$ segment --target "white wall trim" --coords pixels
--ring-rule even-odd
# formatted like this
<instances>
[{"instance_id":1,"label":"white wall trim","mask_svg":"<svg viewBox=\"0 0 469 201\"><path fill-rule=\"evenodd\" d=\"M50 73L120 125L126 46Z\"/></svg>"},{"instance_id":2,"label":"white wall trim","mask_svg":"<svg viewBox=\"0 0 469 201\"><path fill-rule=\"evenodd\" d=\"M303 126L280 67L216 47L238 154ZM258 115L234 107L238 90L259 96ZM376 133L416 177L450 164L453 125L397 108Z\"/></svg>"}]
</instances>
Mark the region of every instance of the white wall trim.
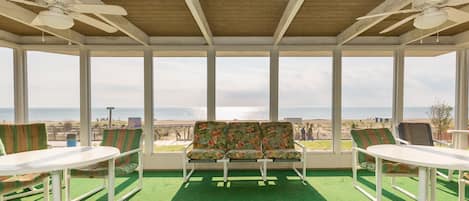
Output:
<instances>
[{"instance_id":1,"label":"white wall trim","mask_svg":"<svg viewBox=\"0 0 469 201\"><path fill-rule=\"evenodd\" d=\"M456 54L457 64L456 68L455 93L456 94L455 101L455 129L462 130L467 130L468 114L468 77L469 53L467 49L459 49ZM456 135L458 139L453 139L453 143L458 143L459 147L467 148L468 144L467 136Z\"/></svg>"},{"instance_id":2,"label":"white wall trim","mask_svg":"<svg viewBox=\"0 0 469 201\"><path fill-rule=\"evenodd\" d=\"M404 64L405 54L403 49L395 49L393 55L393 89L392 112L392 123L393 123L392 127L394 135L397 136L398 132L398 125L403 119L403 113L404 105L403 107L404 93Z\"/></svg>"},{"instance_id":3,"label":"white wall trim","mask_svg":"<svg viewBox=\"0 0 469 201\"><path fill-rule=\"evenodd\" d=\"M215 49L212 47L208 49L207 54L207 120L216 120L216 53Z\"/></svg>"}]
</instances>

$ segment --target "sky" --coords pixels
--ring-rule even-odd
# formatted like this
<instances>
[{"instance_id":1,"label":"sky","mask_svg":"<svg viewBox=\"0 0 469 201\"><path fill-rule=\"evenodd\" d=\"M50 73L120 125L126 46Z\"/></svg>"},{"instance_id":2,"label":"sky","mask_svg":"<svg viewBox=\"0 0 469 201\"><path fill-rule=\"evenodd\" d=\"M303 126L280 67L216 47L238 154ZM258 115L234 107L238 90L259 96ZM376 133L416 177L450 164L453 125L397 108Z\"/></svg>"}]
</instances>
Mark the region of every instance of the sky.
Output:
<instances>
[{"instance_id":1,"label":"sky","mask_svg":"<svg viewBox=\"0 0 469 201\"><path fill-rule=\"evenodd\" d=\"M79 107L79 58L74 56L28 51L28 66L30 107ZM327 57L280 57L279 98L280 109L297 106L308 107L330 107L332 86L332 57ZM269 107L269 57L217 57L216 82L216 106L225 106L244 107L248 106ZM154 87L156 107L204 107L207 101L206 92L206 57L164 57L154 59ZM118 107L143 107L143 57L91 57L91 73L92 107L105 107L110 105ZM343 107L391 107L392 99L392 57L343 57ZM456 54L452 52L438 57L405 57L405 89L404 103L405 107L420 106L429 106L439 100L454 106ZM0 108L13 106L13 55L10 49L0 47L0 100Z\"/></svg>"}]
</instances>

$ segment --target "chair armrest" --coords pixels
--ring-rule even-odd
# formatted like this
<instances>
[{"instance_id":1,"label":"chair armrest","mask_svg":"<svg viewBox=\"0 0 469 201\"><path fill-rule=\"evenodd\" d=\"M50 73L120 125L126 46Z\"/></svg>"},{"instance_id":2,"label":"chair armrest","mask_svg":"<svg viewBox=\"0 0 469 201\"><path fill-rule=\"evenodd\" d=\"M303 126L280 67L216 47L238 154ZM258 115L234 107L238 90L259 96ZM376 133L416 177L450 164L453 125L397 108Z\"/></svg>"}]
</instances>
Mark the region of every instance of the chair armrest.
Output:
<instances>
[{"instance_id":1,"label":"chair armrest","mask_svg":"<svg viewBox=\"0 0 469 201\"><path fill-rule=\"evenodd\" d=\"M352 149L357 150L359 152L365 153L366 154L371 155L369 152L364 149L357 147L352 147Z\"/></svg>"},{"instance_id":2,"label":"chair armrest","mask_svg":"<svg viewBox=\"0 0 469 201\"><path fill-rule=\"evenodd\" d=\"M193 142L190 142L190 143L184 146L184 153L187 153L187 151L189 148L190 147L193 145Z\"/></svg>"},{"instance_id":3,"label":"chair armrest","mask_svg":"<svg viewBox=\"0 0 469 201\"><path fill-rule=\"evenodd\" d=\"M396 138L397 141L406 145L409 145L411 143L407 141L399 138Z\"/></svg>"},{"instance_id":4,"label":"chair armrest","mask_svg":"<svg viewBox=\"0 0 469 201\"><path fill-rule=\"evenodd\" d=\"M137 149L136 149L122 153L118 156L115 158L119 158L130 155L135 153L142 152L142 150L143 149L139 148Z\"/></svg>"},{"instance_id":5,"label":"chair armrest","mask_svg":"<svg viewBox=\"0 0 469 201\"><path fill-rule=\"evenodd\" d=\"M469 134L469 130L453 130L449 129L451 130L447 130L447 133L462 133Z\"/></svg>"},{"instance_id":6,"label":"chair armrest","mask_svg":"<svg viewBox=\"0 0 469 201\"><path fill-rule=\"evenodd\" d=\"M295 144L301 148L303 153L306 153L307 150L305 146L298 141L294 141Z\"/></svg>"},{"instance_id":7,"label":"chair armrest","mask_svg":"<svg viewBox=\"0 0 469 201\"><path fill-rule=\"evenodd\" d=\"M302 148L305 148L305 146L298 141L294 141L295 144Z\"/></svg>"},{"instance_id":8,"label":"chair armrest","mask_svg":"<svg viewBox=\"0 0 469 201\"><path fill-rule=\"evenodd\" d=\"M440 140L435 140L434 138L433 142L435 143L449 147L453 146L452 145L452 143L445 142Z\"/></svg>"}]
</instances>

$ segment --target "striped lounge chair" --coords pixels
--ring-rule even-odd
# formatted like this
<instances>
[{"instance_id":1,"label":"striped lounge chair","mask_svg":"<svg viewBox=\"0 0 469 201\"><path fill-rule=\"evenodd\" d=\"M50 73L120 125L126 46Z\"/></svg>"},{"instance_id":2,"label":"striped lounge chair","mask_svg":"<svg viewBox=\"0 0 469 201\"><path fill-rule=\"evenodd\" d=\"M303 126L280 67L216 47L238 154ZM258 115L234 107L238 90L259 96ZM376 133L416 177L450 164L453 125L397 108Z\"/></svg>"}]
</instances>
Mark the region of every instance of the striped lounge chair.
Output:
<instances>
[{"instance_id":1,"label":"striped lounge chair","mask_svg":"<svg viewBox=\"0 0 469 201\"><path fill-rule=\"evenodd\" d=\"M388 128L378 128L376 129L366 129L352 130L351 133L353 141L352 156L353 186L370 199L375 201L377 197L381 197L378 188L382 179L377 177L376 180L377 184L376 185L376 196L373 196L367 192L358 184L357 175L357 168L361 167L362 168L376 173L377 164L382 163L382 169L383 175L392 177L392 187L397 190L416 200L416 196L405 190L395 184L395 177L413 177L418 175L418 168L410 165L384 160L382 161L378 161L366 151L366 148L373 145L386 144L396 144L396 140Z\"/></svg>"},{"instance_id":2,"label":"striped lounge chair","mask_svg":"<svg viewBox=\"0 0 469 201\"><path fill-rule=\"evenodd\" d=\"M228 160L225 158L226 150L226 133L227 123L223 122L213 121L196 121L194 128L194 138L192 142L184 147L183 156L183 181L187 182L192 174L195 170L195 163L223 163L224 167L224 177L226 183L227 171L227 164ZM187 166L189 163L192 164L192 169L188 174L187 170Z\"/></svg>"},{"instance_id":3,"label":"striped lounge chair","mask_svg":"<svg viewBox=\"0 0 469 201\"><path fill-rule=\"evenodd\" d=\"M263 133L262 146L266 161L264 163L264 167L263 169L264 175L267 175L267 162L287 162L292 163L292 168L299 177L304 181L306 176L306 148L300 142L294 141L293 136L293 126L291 122L262 122L260 125ZM299 162L302 166L302 171L298 170L295 165ZM295 149L295 145L301 148L301 152Z\"/></svg>"},{"instance_id":4,"label":"striped lounge chair","mask_svg":"<svg viewBox=\"0 0 469 201\"><path fill-rule=\"evenodd\" d=\"M142 145L142 129L105 129L103 135L103 139L100 146L110 146L118 148L120 150L121 154L115 158L114 167L115 165L115 176L124 176L132 173L137 169L139 175L137 187L118 200L125 200L142 189L143 175L142 152L141 143ZM106 188L106 179L108 182L108 200L114 200L114 178L108 178L108 162L103 162L94 165L67 171L66 177L67 189L67 200L70 200L70 177L91 178L104 178L103 185L73 200L81 200L90 196Z\"/></svg>"},{"instance_id":5,"label":"striped lounge chair","mask_svg":"<svg viewBox=\"0 0 469 201\"><path fill-rule=\"evenodd\" d=\"M13 124L11 125L0 125L0 156L35 150L47 149L47 136L45 124ZM48 201L49 195L49 175L46 173L35 173L33 174L5 176L0 176L0 201L14 199L40 193L44 193L44 199ZM28 187L30 191L14 194L10 194L16 191L22 191ZM42 183L44 187L41 190L35 187Z\"/></svg>"}]
</instances>

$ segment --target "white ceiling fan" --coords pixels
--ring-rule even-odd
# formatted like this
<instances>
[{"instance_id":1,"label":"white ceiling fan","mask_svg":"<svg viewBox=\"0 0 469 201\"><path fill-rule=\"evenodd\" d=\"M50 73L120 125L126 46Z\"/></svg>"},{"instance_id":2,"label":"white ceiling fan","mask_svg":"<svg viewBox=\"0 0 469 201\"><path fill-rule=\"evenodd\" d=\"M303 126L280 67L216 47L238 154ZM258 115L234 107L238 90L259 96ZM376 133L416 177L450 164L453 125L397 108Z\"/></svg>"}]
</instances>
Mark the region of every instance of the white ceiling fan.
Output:
<instances>
[{"instance_id":1,"label":"white ceiling fan","mask_svg":"<svg viewBox=\"0 0 469 201\"><path fill-rule=\"evenodd\" d=\"M455 21L459 21L464 18L469 20L469 13L459 10L452 7L463 5L469 3L469 0L412 0L412 9L407 9L391 12L387 12L363 16L356 19L361 20L377 17L387 16L395 14L412 13L416 13L409 16L396 23L381 31L380 33L385 33L391 31L404 24L412 20L414 20L413 24L416 28L421 29L429 29L437 27L444 23L448 20Z\"/></svg>"},{"instance_id":2,"label":"white ceiling fan","mask_svg":"<svg viewBox=\"0 0 469 201\"><path fill-rule=\"evenodd\" d=\"M74 19L87 24L88 24L109 33L117 32L116 28L108 24L96 19L83 14L82 13L115 15L128 15L125 9L119 6L113 5L85 4L72 0L37 0L33 1L25 0L10 0L8 1L16 2L28 5L36 6L49 9L41 11L30 24L39 26L44 25L58 29L68 29L74 26Z\"/></svg>"}]
</instances>

